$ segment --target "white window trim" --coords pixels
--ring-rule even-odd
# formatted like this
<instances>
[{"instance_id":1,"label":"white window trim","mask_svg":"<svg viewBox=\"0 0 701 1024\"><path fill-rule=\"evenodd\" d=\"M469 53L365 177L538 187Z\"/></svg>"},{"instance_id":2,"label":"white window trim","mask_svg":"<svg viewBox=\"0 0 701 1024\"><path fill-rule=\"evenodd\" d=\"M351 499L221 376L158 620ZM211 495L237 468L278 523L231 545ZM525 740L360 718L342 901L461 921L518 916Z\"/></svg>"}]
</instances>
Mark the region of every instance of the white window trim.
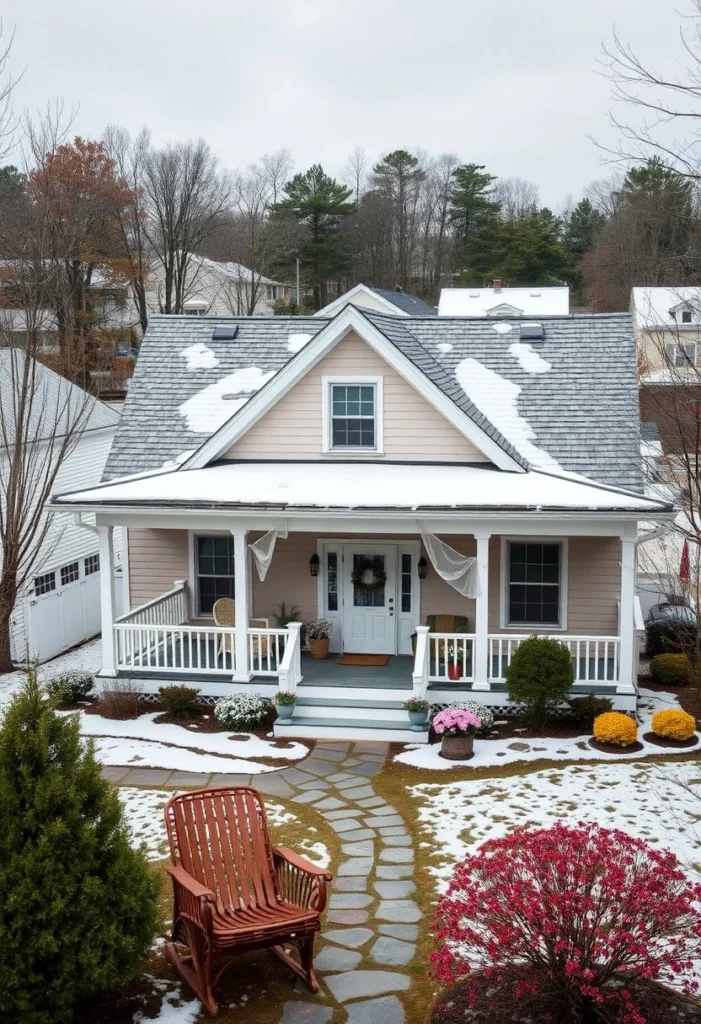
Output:
<instances>
[{"instance_id":1,"label":"white window trim","mask_svg":"<svg viewBox=\"0 0 701 1024\"><path fill-rule=\"evenodd\" d=\"M224 530L203 530L188 530L189 566L188 588L190 597L190 618L195 621L213 622L213 615L200 615L197 606L197 546L194 540L200 536L230 537L230 531ZM249 608L252 608L251 595L251 579L249 570ZM234 581L235 579L235 564L234 566Z\"/></svg>"},{"instance_id":2,"label":"white window trim","mask_svg":"<svg viewBox=\"0 0 701 1024\"><path fill-rule=\"evenodd\" d=\"M322 376L322 454L344 459L370 455L384 455L383 414L383 375L333 375L331 376ZM371 448L356 448L334 449L331 444L332 437L331 430L331 403L330 398L332 385L373 385L375 389L375 420L376 442L375 446Z\"/></svg>"},{"instance_id":3,"label":"white window trim","mask_svg":"<svg viewBox=\"0 0 701 1024\"><path fill-rule=\"evenodd\" d=\"M531 535L532 536L502 536L500 550L500 629L516 632L536 631L540 633L563 632L567 631L568 599L568 537L559 537ZM559 589L559 624L527 623L510 624L507 619L508 613L508 547L509 543L554 543L559 545L561 550Z\"/></svg>"}]
</instances>

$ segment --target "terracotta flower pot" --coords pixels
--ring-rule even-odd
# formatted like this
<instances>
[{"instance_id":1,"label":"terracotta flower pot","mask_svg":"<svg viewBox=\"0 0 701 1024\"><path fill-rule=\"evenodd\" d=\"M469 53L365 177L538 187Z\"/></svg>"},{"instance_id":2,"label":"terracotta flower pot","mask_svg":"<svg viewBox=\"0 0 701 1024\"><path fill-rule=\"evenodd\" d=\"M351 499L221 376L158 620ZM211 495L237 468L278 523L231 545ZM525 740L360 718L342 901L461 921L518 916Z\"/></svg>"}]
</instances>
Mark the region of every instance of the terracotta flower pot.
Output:
<instances>
[{"instance_id":1,"label":"terracotta flower pot","mask_svg":"<svg viewBox=\"0 0 701 1024\"><path fill-rule=\"evenodd\" d=\"M329 650L329 639L310 638L309 641L310 652L312 657L319 660L326 659L328 658Z\"/></svg>"},{"instance_id":2,"label":"terracotta flower pot","mask_svg":"<svg viewBox=\"0 0 701 1024\"><path fill-rule=\"evenodd\" d=\"M449 662L447 666L447 671L448 679L452 681L459 681L463 675L462 665Z\"/></svg>"},{"instance_id":3,"label":"terracotta flower pot","mask_svg":"<svg viewBox=\"0 0 701 1024\"><path fill-rule=\"evenodd\" d=\"M466 760L472 758L474 755L473 745L474 741L474 736L457 736L444 734L442 738L440 755L444 758L451 760Z\"/></svg>"}]
</instances>

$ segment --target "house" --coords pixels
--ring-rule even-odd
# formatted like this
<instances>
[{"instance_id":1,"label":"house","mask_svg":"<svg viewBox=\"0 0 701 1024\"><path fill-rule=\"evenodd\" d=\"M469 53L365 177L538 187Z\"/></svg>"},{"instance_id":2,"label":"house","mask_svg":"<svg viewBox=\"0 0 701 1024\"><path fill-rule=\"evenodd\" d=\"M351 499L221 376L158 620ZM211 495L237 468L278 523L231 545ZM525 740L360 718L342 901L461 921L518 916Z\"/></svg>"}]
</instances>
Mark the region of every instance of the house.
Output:
<instances>
[{"instance_id":1,"label":"house","mask_svg":"<svg viewBox=\"0 0 701 1024\"><path fill-rule=\"evenodd\" d=\"M273 316L275 302L279 300L288 301L292 298L291 286L278 282L235 262L217 262L192 253L188 258L185 293L183 303L183 313L192 316L217 315L223 316L238 315ZM153 266L146 298L150 313L158 313L163 299L163 283L164 273L162 264L158 263Z\"/></svg>"},{"instance_id":2,"label":"house","mask_svg":"<svg viewBox=\"0 0 701 1024\"><path fill-rule=\"evenodd\" d=\"M118 618L107 574L103 578L103 680L136 679L148 694L169 681L188 680L209 697L241 690L272 695L278 688L296 689L298 700L291 726L275 726L279 735L363 737L425 742L427 734L409 732L402 701L413 692L438 704L468 696L494 706L507 703L505 671L518 644L533 632L555 636L572 654L576 693L606 693L619 709L635 708L636 548L638 521L670 517L670 505L644 495L634 340L629 314L549 318L545 324L531 320L389 316L350 305L331 318L152 318L101 486L55 495L51 507L96 514L103 565L110 561L116 533L126 529L129 609ZM333 623L330 660L313 660L301 650L299 623L276 627L275 613L283 602L305 621L322 617ZM216 626L212 618L215 599L235 596L235 624Z\"/></svg>"},{"instance_id":3,"label":"house","mask_svg":"<svg viewBox=\"0 0 701 1024\"><path fill-rule=\"evenodd\" d=\"M359 308L372 310L382 313L403 317L421 316L437 316L436 309L417 297L407 294L398 286L394 289L385 289L360 283L338 297L314 314L317 318L335 316L347 305L351 304Z\"/></svg>"},{"instance_id":4,"label":"house","mask_svg":"<svg viewBox=\"0 0 701 1024\"><path fill-rule=\"evenodd\" d=\"M693 378L697 372L701 323L701 287L636 287L631 290L631 309L642 385L665 384L679 382L681 378Z\"/></svg>"},{"instance_id":5,"label":"house","mask_svg":"<svg viewBox=\"0 0 701 1024\"><path fill-rule=\"evenodd\" d=\"M40 544L27 579L20 590L11 621L11 652L14 660L23 661L28 655L40 661L46 660L100 632L100 580L102 570L97 532L93 516L82 518L65 511L56 513L45 511L46 533L42 524L36 535ZM96 485L101 479L119 419L119 414L41 364L36 362L36 381L33 387L35 409L24 432L32 433L31 449L22 460L23 474L39 488L44 484L40 461L55 459L62 446L51 438L60 437L62 431L74 432L76 440L59 466L55 486L61 490ZM3 444L11 444L15 433L12 417L24 356L20 349L0 349L0 403L5 424L0 435ZM0 447L0 473L7 479L9 461L6 447Z\"/></svg>"},{"instance_id":6,"label":"house","mask_svg":"<svg viewBox=\"0 0 701 1024\"><path fill-rule=\"evenodd\" d=\"M509 317L565 315L569 313L569 288L565 286L561 287L502 287L501 280L494 280L492 288L469 287L465 288L442 288L440 296L438 310L438 317L457 317L468 316L491 317Z\"/></svg>"}]
</instances>

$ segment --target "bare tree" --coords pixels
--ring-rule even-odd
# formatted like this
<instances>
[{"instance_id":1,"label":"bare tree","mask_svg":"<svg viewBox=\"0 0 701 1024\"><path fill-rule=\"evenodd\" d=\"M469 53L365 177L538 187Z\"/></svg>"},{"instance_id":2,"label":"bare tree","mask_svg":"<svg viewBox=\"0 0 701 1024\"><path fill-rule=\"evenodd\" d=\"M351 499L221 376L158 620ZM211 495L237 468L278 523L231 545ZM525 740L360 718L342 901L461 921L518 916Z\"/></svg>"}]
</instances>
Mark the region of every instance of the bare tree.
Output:
<instances>
[{"instance_id":1,"label":"bare tree","mask_svg":"<svg viewBox=\"0 0 701 1024\"><path fill-rule=\"evenodd\" d=\"M289 151L284 148L269 154L265 154L260 161L260 171L269 192L268 207L273 205L279 201L285 184L289 178L294 167L294 162Z\"/></svg>"},{"instance_id":2,"label":"bare tree","mask_svg":"<svg viewBox=\"0 0 701 1024\"><path fill-rule=\"evenodd\" d=\"M368 160L366 151L363 146L357 145L350 153L344 165L342 173L342 179L347 186L352 189L355 203L359 205L362 195L366 192L368 171Z\"/></svg>"},{"instance_id":3,"label":"bare tree","mask_svg":"<svg viewBox=\"0 0 701 1024\"><path fill-rule=\"evenodd\" d=\"M157 263L163 270L163 282L159 296L159 306L163 313L181 313L188 285L188 274L191 255L198 252L210 231L229 208L231 186L228 177L219 171L217 160L208 144L201 140L170 144L159 150L148 150L144 164L144 192L149 210L144 229Z\"/></svg>"},{"instance_id":4,"label":"bare tree","mask_svg":"<svg viewBox=\"0 0 701 1024\"><path fill-rule=\"evenodd\" d=\"M150 148L150 134L145 127L133 139L125 128L109 124L104 132L103 140L106 151L114 162L120 176L126 182L129 192L129 204L115 211L118 218L134 307L142 335L147 330L148 318L147 295L151 273L152 254L146 231L147 210L144 191L144 172Z\"/></svg>"},{"instance_id":5,"label":"bare tree","mask_svg":"<svg viewBox=\"0 0 701 1024\"><path fill-rule=\"evenodd\" d=\"M524 216L538 208L540 200L538 186L518 176L499 178L494 185L494 199L500 204L502 217L507 221L514 220Z\"/></svg>"},{"instance_id":6,"label":"bare tree","mask_svg":"<svg viewBox=\"0 0 701 1024\"><path fill-rule=\"evenodd\" d=\"M14 147L16 141L17 123L13 108L12 95L16 86L22 75L14 80L9 71L10 56L14 39L14 30L8 39L6 35L2 19L0 17L0 158L4 158Z\"/></svg>"}]
</instances>

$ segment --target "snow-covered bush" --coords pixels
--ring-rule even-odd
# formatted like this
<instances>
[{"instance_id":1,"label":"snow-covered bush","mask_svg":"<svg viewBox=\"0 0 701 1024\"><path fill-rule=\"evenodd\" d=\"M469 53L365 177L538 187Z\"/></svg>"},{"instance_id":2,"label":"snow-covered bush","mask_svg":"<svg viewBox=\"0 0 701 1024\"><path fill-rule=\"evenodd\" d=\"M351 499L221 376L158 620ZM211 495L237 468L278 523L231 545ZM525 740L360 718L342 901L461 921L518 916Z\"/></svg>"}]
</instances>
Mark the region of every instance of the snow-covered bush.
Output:
<instances>
[{"instance_id":1,"label":"snow-covered bush","mask_svg":"<svg viewBox=\"0 0 701 1024\"><path fill-rule=\"evenodd\" d=\"M75 704L84 700L93 688L94 684L94 678L90 673L78 671L67 672L48 681L45 688L57 704Z\"/></svg>"},{"instance_id":2,"label":"snow-covered bush","mask_svg":"<svg viewBox=\"0 0 701 1024\"><path fill-rule=\"evenodd\" d=\"M216 718L225 728L236 729L249 729L254 727L262 721L269 707L269 702L260 695L255 693L237 693L220 699L215 703L214 712Z\"/></svg>"},{"instance_id":3,"label":"snow-covered bush","mask_svg":"<svg viewBox=\"0 0 701 1024\"><path fill-rule=\"evenodd\" d=\"M476 714L482 724L482 732L488 734L494 726L494 713L492 709L474 700L465 700L467 701L451 702L448 708L459 708L469 710Z\"/></svg>"}]
</instances>

